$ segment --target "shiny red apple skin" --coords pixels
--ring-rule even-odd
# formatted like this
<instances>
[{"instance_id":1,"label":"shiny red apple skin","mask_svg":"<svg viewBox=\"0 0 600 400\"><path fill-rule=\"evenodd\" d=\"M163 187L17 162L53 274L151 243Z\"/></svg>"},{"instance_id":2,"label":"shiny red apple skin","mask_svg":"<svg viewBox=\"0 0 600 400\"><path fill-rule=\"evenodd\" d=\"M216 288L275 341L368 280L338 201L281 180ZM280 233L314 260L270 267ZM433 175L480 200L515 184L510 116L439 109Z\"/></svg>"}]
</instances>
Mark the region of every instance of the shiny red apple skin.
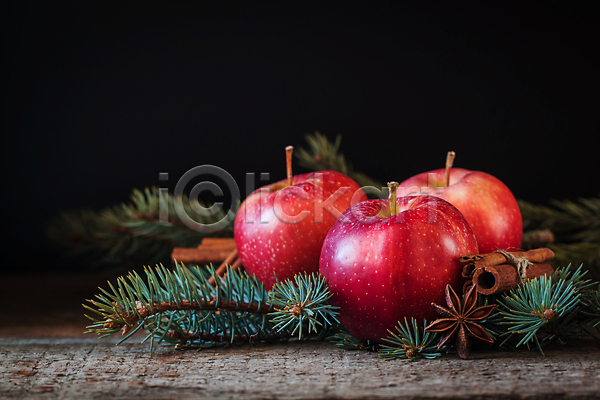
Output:
<instances>
[{"instance_id":1,"label":"shiny red apple skin","mask_svg":"<svg viewBox=\"0 0 600 400\"><path fill-rule=\"evenodd\" d=\"M438 317L430 303L444 304L444 290L447 283L457 290L462 290L464 281L461 275L462 268L459 255L478 253L477 243L473 232L466 220L454 206L442 199L432 196L409 196L396 199L400 212L392 217L384 215L389 208L389 200L366 200L352 207L343 214L330 230L323 244L320 261L320 272L327 281L332 297L329 303L340 308L338 318L347 330L361 340L380 343L399 322L412 317L431 321Z\"/></svg>"},{"instance_id":2,"label":"shiny red apple skin","mask_svg":"<svg viewBox=\"0 0 600 400\"><path fill-rule=\"evenodd\" d=\"M251 193L241 205L236 217L234 227L234 238L242 264L250 276L254 275L269 290L277 280L282 281L293 278L295 274L318 272L320 252L325 236L340 215L354 203L365 200L366 196L358 184L347 175L334 171L321 171L292 176L292 186L287 186L287 179L260 188ZM332 204L327 204L328 198ZM325 208L319 207L325 203Z\"/></svg>"},{"instance_id":3,"label":"shiny red apple skin","mask_svg":"<svg viewBox=\"0 0 600 400\"><path fill-rule=\"evenodd\" d=\"M399 196L428 187L428 174L430 178L429 186L434 186L438 187L430 192L432 194L450 202L463 214L475 232L480 252L487 253L502 249L512 251L520 249L523 235L523 222L519 206L513 194L503 182L488 173L457 168L451 168L449 186L442 188L445 170L440 169L415 175L401 183L397 191ZM431 179L434 175L438 179Z\"/></svg>"}]
</instances>

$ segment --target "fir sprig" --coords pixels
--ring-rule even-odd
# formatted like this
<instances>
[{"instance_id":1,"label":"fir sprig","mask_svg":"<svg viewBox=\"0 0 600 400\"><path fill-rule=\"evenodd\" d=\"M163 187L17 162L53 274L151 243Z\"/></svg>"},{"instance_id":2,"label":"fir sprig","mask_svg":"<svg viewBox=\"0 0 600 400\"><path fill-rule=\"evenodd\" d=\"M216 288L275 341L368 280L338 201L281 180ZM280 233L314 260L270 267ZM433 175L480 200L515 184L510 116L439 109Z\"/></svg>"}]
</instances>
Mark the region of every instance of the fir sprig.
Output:
<instances>
[{"instance_id":1,"label":"fir sprig","mask_svg":"<svg viewBox=\"0 0 600 400\"><path fill-rule=\"evenodd\" d=\"M583 304L582 314L587 317L585 324L589 325L597 329L600 329L600 284L598 284L596 288L589 290L586 294L582 299L582 306Z\"/></svg>"},{"instance_id":2,"label":"fir sprig","mask_svg":"<svg viewBox=\"0 0 600 400\"><path fill-rule=\"evenodd\" d=\"M538 231L550 231L553 237L552 241L543 245L555 251L555 258L551 261L554 266L566 265L570 263L585 263L595 276L600 277L600 197L597 198L580 198L575 201L567 199L561 201L554 199L550 200L551 206L537 205L522 200L518 200L523 218L525 234Z\"/></svg>"},{"instance_id":3,"label":"fir sprig","mask_svg":"<svg viewBox=\"0 0 600 400\"><path fill-rule=\"evenodd\" d=\"M334 333L327 338L327 339L340 349L351 350L377 351L380 345L369 341L364 341L359 339L353 335L345 328L341 324L333 328Z\"/></svg>"},{"instance_id":4,"label":"fir sprig","mask_svg":"<svg viewBox=\"0 0 600 400\"><path fill-rule=\"evenodd\" d=\"M282 330L293 325L292 334L298 334L300 339L303 333L302 329L308 324L308 334L322 332L323 336L327 332L327 328L339 323L336 316L338 308L327 303L331 296L324 278L319 274L305 274L307 273L294 275L294 281L290 280L279 282L274 286L270 298L270 302L274 307L274 316L272 320L276 329Z\"/></svg>"},{"instance_id":5,"label":"fir sprig","mask_svg":"<svg viewBox=\"0 0 600 400\"><path fill-rule=\"evenodd\" d=\"M552 277L544 276L529 281L520 285L498 299L499 314L502 318L502 324L509 326L501 336L506 336L505 340L519 334L520 338L515 347L525 344L534 343L543 354L542 347L554 340L562 342L562 338L572 333L576 326L573 322L580 308L580 299L584 291L588 288L590 281L583 279L584 273L581 266L571 274L570 266L558 270Z\"/></svg>"},{"instance_id":6,"label":"fir sprig","mask_svg":"<svg viewBox=\"0 0 600 400\"><path fill-rule=\"evenodd\" d=\"M61 249L69 256L81 256L90 266L101 267L133 268L144 265L170 262L170 255L173 247L196 247L207 234L189 228L178 219L174 203L180 203L187 215L195 221L206 224L213 223L225 218L225 212L221 211L212 216L200 215L194 211L186 195L176 198L156 187L141 190L134 189L129 202L105 208L101 210L83 209L64 211L50 221L47 227L47 234L53 245ZM219 236L232 236L232 226L228 225L223 231L219 232ZM161 213L168 218L161 218Z\"/></svg>"},{"instance_id":7,"label":"fir sprig","mask_svg":"<svg viewBox=\"0 0 600 400\"><path fill-rule=\"evenodd\" d=\"M410 324L405 317L403 324L399 321L396 327L397 334L388 329L390 336L382 340L392 344L390 345L381 344L377 353L386 360L401 359L405 359L414 360L420 358L433 359L442 355L437 347L441 335L437 333L424 332L424 328L428 325L426 320L421 328L416 320L412 317Z\"/></svg>"},{"instance_id":8,"label":"fir sprig","mask_svg":"<svg viewBox=\"0 0 600 400\"><path fill-rule=\"evenodd\" d=\"M109 283L110 291L101 289L101 293L83 306L100 317L85 315L93 321L86 331L104 337L120 332L124 335L123 342L140 329L147 330L146 340L151 339L151 349L157 344L176 345L180 347L201 347L258 341L286 340L297 334L300 339L305 338L311 333L317 337L329 328L330 321L336 318L334 309L326 304L329 294L327 286L322 278L314 275L295 280L296 286L289 282L275 287L272 292L267 291L262 284L242 270L228 269L224 277L217 276L212 266L209 271L215 282L215 286L210 285L201 267L188 268L181 264L176 264L175 270L171 270L159 265L154 268L145 268L146 280L135 272L118 279L116 285ZM290 319L290 312L275 307L270 301L279 305L301 298L304 302L300 309L296 309L289 323L281 324L285 319Z\"/></svg>"}]
</instances>

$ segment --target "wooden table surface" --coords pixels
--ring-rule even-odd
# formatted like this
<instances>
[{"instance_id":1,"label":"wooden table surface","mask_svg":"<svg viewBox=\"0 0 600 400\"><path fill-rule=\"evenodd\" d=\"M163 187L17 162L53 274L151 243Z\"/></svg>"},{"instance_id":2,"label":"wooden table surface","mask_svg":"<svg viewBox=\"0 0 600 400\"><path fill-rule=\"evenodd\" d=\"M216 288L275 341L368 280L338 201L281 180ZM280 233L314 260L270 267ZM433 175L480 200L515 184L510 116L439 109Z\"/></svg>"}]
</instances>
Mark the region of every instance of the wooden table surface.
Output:
<instances>
[{"instance_id":1,"label":"wooden table surface","mask_svg":"<svg viewBox=\"0 0 600 400\"><path fill-rule=\"evenodd\" d=\"M600 347L594 339L548 348L544 357L538 351L490 352L474 352L469 360L460 360L455 354L424 361L385 361L373 353L342 350L327 342L318 342L245 345L196 351L180 351L162 347L151 354L148 345L139 343L139 337L115 347L116 338L99 339L82 333L87 323L81 305L86 298L91 298L110 276L73 274L33 275L0 275L0 390L0 398L150 398L181 399L185 398L298 399L364 399L373 398L444 399L571 399L600 398Z\"/></svg>"}]
</instances>

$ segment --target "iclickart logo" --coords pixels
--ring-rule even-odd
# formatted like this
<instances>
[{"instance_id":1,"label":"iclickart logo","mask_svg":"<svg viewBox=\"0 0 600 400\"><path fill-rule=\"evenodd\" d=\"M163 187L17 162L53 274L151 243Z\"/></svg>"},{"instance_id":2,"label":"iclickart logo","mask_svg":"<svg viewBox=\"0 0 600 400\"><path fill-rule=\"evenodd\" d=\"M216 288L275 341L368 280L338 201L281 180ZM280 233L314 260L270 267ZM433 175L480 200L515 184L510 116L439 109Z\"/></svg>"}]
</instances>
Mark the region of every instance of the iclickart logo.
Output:
<instances>
[{"instance_id":1,"label":"iclickart logo","mask_svg":"<svg viewBox=\"0 0 600 400\"><path fill-rule=\"evenodd\" d=\"M234 221L241 202L241 190L231 174L221 167L207 164L191 168L179 178L174 188L172 197L174 210L178 219L189 228L204 234L216 233L226 228ZM325 199L323 187L323 174L315 171L313 180L315 188L313 197L293 185L276 192L273 207L275 217L284 223L295 224L302 222L312 214L314 224L322 223L325 211L337 219L343 212L335 206L335 202L352 188L341 186ZM170 180L168 172L159 172L158 177L160 183L159 194L159 222L169 224L169 189L163 186ZM352 194L351 205L355 204L365 195L369 198L389 199L389 187L377 188L373 186L364 186ZM286 213L282 205L291 195L312 203L311 211L304 209L293 215ZM437 195L443 193L443 188L431 186L425 187L398 188L398 196ZM258 175L262 188L257 192L261 197L261 204L273 191L265 187L270 178L270 174L263 172ZM256 190L256 172L247 172L245 176L245 198ZM208 207L200 200L201 196L208 194L217 200ZM251 218L246 218L246 223L269 223L270 219L261 215L258 222ZM431 210L429 223L435 223L436 213ZM437 178L432 175L428 182L438 182ZM196 219L189 215L190 211L197 215ZM402 223L404 219L398 218L395 223ZM230 204L229 210L225 210L225 203ZM193 182L199 178L204 178L199 182ZM215 220L220 215L219 219Z\"/></svg>"}]
</instances>

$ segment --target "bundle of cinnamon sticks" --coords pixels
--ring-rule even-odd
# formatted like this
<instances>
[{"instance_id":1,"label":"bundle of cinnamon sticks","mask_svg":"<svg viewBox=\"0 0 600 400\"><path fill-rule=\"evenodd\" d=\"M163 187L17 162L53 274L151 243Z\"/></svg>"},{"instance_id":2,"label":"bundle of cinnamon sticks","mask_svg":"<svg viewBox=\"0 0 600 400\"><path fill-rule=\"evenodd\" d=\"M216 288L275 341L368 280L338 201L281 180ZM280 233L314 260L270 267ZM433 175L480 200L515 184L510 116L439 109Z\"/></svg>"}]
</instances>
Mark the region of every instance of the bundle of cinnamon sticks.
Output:
<instances>
[{"instance_id":1,"label":"bundle of cinnamon sticks","mask_svg":"<svg viewBox=\"0 0 600 400\"><path fill-rule=\"evenodd\" d=\"M494 252L486 254L473 254L461 256L459 260L464 263L462 276L468 280L465 284L464 290L468 289L471 285L475 285L478 293L485 295L491 295L505 292L516 287L524 280L538 278L544 275L552 275L554 271L551 265L546 262L554 258L554 252L546 247L527 251L505 252ZM522 276L515 261L525 261L525 267Z\"/></svg>"}]
</instances>

